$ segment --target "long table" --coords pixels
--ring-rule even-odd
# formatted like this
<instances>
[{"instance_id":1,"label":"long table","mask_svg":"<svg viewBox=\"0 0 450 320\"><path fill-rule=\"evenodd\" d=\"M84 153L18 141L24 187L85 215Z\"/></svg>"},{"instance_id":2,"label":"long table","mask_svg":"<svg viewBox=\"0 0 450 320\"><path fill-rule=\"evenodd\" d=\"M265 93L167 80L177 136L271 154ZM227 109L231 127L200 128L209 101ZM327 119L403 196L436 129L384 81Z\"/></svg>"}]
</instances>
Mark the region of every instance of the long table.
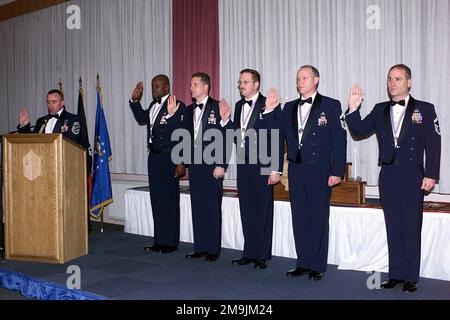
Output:
<instances>
[{"instance_id":1,"label":"long table","mask_svg":"<svg viewBox=\"0 0 450 320\"><path fill-rule=\"evenodd\" d=\"M388 272L388 253L386 231L382 209L331 206L330 217L328 263L335 265L342 270L357 270L369 272L375 271ZM424 212L422 235L422 252L420 273L421 277L438 279L450 281L450 214L442 212ZM153 237L153 220L149 192L140 190L128 189L125 193L125 232ZM272 254L278 256L296 258L296 254L292 226L290 203L282 201L275 201L274 208L274 216ZM224 197L222 207L222 247L233 249L242 250L244 242L239 210L239 200L235 197ZM180 241L193 243L192 219L190 198L189 194L180 194Z\"/></svg>"}]
</instances>

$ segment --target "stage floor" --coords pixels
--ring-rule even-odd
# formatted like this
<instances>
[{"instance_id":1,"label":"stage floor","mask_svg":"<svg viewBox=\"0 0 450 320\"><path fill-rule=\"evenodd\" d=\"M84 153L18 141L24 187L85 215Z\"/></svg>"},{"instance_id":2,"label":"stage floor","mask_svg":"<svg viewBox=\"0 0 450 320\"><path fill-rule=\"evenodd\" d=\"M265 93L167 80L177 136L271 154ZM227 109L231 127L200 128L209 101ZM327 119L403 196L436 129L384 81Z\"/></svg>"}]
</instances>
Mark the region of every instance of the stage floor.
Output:
<instances>
[{"instance_id":1,"label":"stage floor","mask_svg":"<svg viewBox=\"0 0 450 320\"><path fill-rule=\"evenodd\" d=\"M388 255L386 231L383 212L381 208L367 207L341 206L334 205L330 207L328 264L337 265L339 270L350 270L388 272ZM450 241L450 214L437 211L430 212L426 211L424 215L422 233L422 254L420 276L430 278L450 281L450 251L447 246ZM144 188L127 189L125 193L125 232L153 237L153 226L152 211L148 189ZM292 258L297 258L293 234L290 203L285 201L274 201L274 214L272 248L272 255L281 257ZM222 248L242 250L244 241L240 216L238 198L228 193L222 200ZM188 190L184 189L180 197L180 240L189 243L193 242L191 205Z\"/></svg>"},{"instance_id":2,"label":"stage floor","mask_svg":"<svg viewBox=\"0 0 450 320\"><path fill-rule=\"evenodd\" d=\"M64 286L69 276L66 272L69 266L76 265L81 269L81 290L117 300L272 300L450 300L450 282L432 279L420 278L419 289L415 294L404 294L399 287L392 290L369 290L367 284L371 275L365 272L345 270L338 270L336 265L329 265L323 280L316 282L305 277L295 278L287 278L286 272L295 267L295 259L275 257L268 262L268 268L264 270L255 269L252 265L236 266L231 264L231 260L242 256L239 250L223 249L220 258L214 262L184 259L185 255L193 249L190 243L181 243L178 251L167 254L147 253L142 249L154 240L150 237L123 233L123 226L105 225L105 233L97 232L89 236L89 254L61 265L6 261L0 268L19 272ZM11 299L11 293L0 290L0 299ZM381 274L381 280L386 279L386 274ZM99 229L97 224L94 229Z\"/></svg>"}]
</instances>

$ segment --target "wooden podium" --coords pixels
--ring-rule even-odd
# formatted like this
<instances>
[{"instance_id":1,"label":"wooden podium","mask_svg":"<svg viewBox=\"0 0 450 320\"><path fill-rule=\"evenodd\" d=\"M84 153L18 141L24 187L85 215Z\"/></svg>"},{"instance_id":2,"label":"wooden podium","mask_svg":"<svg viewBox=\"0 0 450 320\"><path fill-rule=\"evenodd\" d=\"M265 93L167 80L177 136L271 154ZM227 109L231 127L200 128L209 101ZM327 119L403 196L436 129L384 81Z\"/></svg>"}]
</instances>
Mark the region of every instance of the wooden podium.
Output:
<instances>
[{"instance_id":1,"label":"wooden podium","mask_svg":"<svg viewBox=\"0 0 450 320\"><path fill-rule=\"evenodd\" d=\"M88 253L87 232L87 198L85 150L60 134L14 134L3 136L4 201L6 260L13 260L52 263L63 263Z\"/></svg>"}]
</instances>

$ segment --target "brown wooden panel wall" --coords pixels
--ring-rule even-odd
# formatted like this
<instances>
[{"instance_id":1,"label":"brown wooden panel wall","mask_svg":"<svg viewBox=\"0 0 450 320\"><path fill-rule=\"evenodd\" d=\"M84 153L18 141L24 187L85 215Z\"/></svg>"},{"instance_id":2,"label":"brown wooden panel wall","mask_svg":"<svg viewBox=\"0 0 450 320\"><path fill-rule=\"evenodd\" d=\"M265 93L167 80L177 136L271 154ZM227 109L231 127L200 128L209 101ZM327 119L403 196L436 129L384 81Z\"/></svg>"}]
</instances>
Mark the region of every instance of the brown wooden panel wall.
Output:
<instances>
[{"instance_id":1,"label":"brown wooden panel wall","mask_svg":"<svg viewBox=\"0 0 450 320\"><path fill-rule=\"evenodd\" d=\"M63 3L69 0L16 0L16 1L0 6L0 21L2 21L32 12L40 10L45 8Z\"/></svg>"}]
</instances>

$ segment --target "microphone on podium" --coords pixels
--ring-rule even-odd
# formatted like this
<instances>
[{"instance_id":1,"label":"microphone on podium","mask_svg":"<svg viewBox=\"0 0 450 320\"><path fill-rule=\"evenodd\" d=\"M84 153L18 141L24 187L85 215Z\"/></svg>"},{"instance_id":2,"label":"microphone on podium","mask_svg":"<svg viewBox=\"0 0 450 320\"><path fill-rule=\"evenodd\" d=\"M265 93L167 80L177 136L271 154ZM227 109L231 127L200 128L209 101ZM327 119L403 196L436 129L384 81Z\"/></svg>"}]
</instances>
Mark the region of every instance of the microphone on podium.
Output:
<instances>
[{"instance_id":1,"label":"microphone on podium","mask_svg":"<svg viewBox=\"0 0 450 320\"><path fill-rule=\"evenodd\" d=\"M21 132L18 130L13 130L15 131L11 131L7 133L8 134L15 134ZM2 137L5 135L7 134L1 134L0 135L0 142L1 144ZM31 126L30 129L31 130L35 128L37 126L35 125L36 126Z\"/></svg>"}]
</instances>

